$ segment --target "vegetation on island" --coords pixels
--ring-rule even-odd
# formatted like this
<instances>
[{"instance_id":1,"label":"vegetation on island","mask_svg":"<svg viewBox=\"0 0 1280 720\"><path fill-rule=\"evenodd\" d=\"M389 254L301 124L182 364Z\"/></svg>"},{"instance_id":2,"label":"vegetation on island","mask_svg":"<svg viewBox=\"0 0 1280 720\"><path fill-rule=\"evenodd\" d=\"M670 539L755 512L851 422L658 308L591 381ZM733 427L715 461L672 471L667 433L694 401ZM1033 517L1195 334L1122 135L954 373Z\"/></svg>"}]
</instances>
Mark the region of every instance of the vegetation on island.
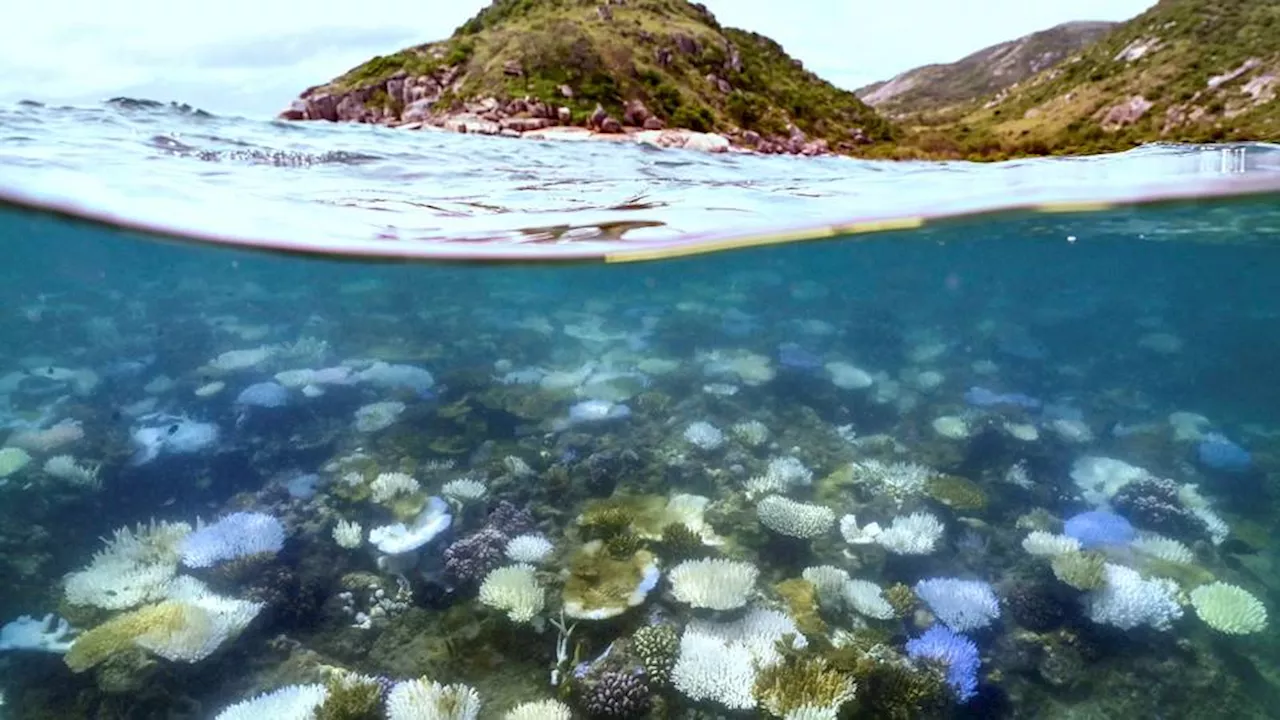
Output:
<instances>
[{"instance_id":1,"label":"vegetation on island","mask_svg":"<svg viewBox=\"0 0 1280 720\"><path fill-rule=\"evenodd\" d=\"M745 136L823 140L831 150L865 157L1001 159L1017 156L1121 151L1148 142L1201 142L1280 139L1280 6L1268 0L1164 0L1125 24L1070 23L974 53L954 64L917 69L854 93L837 88L808 71L775 42L759 34L723 27L704 6L684 0L496 0L445 39L374 58L330 82L305 92L355 95L360 105L380 113L370 121L400 120L408 102L394 78L431 77L430 111L435 114L465 111L486 97L502 103L526 98L558 111L558 120L585 126L598 107L627 124L638 125L627 112L637 102L663 126L724 134L739 141ZM880 108L880 113L859 99L858 94Z\"/></svg>"}]
</instances>

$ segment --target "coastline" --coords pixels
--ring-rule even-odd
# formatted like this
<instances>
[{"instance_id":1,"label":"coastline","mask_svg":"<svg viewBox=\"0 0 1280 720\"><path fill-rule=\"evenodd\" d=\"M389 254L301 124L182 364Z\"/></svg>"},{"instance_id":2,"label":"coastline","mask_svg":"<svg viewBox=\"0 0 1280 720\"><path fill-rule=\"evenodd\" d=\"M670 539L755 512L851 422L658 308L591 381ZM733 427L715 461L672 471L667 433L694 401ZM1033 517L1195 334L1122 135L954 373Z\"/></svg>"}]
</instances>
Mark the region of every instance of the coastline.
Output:
<instances>
[{"instance_id":1,"label":"coastline","mask_svg":"<svg viewBox=\"0 0 1280 720\"><path fill-rule=\"evenodd\" d=\"M714 153L770 154L808 156L834 155L825 139L809 139L799 128L792 127L789 135L766 138L752 131L703 132L687 128L669 128L638 101L628 102L622 120L617 120L598 105L585 124L572 124L572 110L563 106L555 108L533 98L516 99L504 102L492 97L460 104L460 109L437 113L427 97L413 102L398 113L387 108L369 108L360 91L333 94L328 92L313 93L314 87L276 116L278 120L346 122L373 124L413 131L438 131L539 140L629 142L667 149L681 149Z\"/></svg>"}]
</instances>

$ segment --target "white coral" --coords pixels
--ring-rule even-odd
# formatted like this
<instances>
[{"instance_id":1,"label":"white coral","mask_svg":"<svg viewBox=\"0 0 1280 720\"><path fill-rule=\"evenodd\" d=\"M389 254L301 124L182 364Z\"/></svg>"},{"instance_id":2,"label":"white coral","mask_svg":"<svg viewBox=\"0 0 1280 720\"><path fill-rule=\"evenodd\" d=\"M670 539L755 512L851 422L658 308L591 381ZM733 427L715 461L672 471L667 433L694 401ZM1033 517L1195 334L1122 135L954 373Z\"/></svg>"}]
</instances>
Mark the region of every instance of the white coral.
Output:
<instances>
[{"instance_id":1,"label":"white coral","mask_svg":"<svg viewBox=\"0 0 1280 720\"><path fill-rule=\"evenodd\" d=\"M1108 563L1104 566L1105 578L1103 586L1086 594L1083 599L1087 615L1095 622L1127 630L1143 625L1147 625L1157 630L1168 630L1173 620L1180 618L1183 612L1176 598L1177 586L1170 580L1161 578L1146 580L1134 569L1114 564Z\"/></svg>"},{"instance_id":2,"label":"white coral","mask_svg":"<svg viewBox=\"0 0 1280 720\"><path fill-rule=\"evenodd\" d=\"M339 546L348 549L353 549L357 548L361 545L363 538L363 529L360 523L343 519L339 519L333 530L332 534L335 541Z\"/></svg>"},{"instance_id":3,"label":"white coral","mask_svg":"<svg viewBox=\"0 0 1280 720\"><path fill-rule=\"evenodd\" d=\"M1183 543L1177 540L1154 533L1141 533L1131 543L1131 547L1143 554L1168 562L1180 564L1190 564L1194 562L1194 556L1191 550Z\"/></svg>"},{"instance_id":4,"label":"white coral","mask_svg":"<svg viewBox=\"0 0 1280 720\"><path fill-rule=\"evenodd\" d=\"M571 720L572 716L571 709L563 703L556 700L544 700L523 703L504 714L504 720Z\"/></svg>"},{"instance_id":5,"label":"white coral","mask_svg":"<svg viewBox=\"0 0 1280 720\"><path fill-rule=\"evenodd\" d=\"M1037 530L1030 533L1022 542L1023 550L1032 555L1042 557L1050 557L1078 551L1082 548L1078 539L1069 536Z\"/></svg>"},{"instance_id":6,"label":"white coral","mask_svg":"<svg viewBox=\"0 0 1280 720\"><path fill-rule=\"evenodd\" d=\"M537 534L524 534L512 538L505 547L505 553L509 559L521 563L538 564L544 562L554 550L554 546L547 538Z\"/></svg>"},{"instance_id":7,"label":"white coral","mask_svg":"<svg viewBox=\"0 0 1280 720\"><path fill-rule=\"evenodd\" d=\"M925 555L933 552L944 531L944 525L933 515L926 512L917 512L910 515L895 517L889 526L876 536L876 542L892 553L904 555Z\"/></svg>"},{"instance_id":8,"label":"white coral","mask_svg":"<svg viewBox=\"0 0 1280 720\"><path fill-rule=\"evenodd\" d=\"M327 699L328 693L325 687L319 684L293 685L258 695L250 699L238 702L226 708L217 715L215 720L260 720L265 717L274 720L313 720L318 709Z\"/></svg>"},{"instance_id":9,"label":"white coral","mask_svg":"<svg viewBox=\"0 0 1280 720\"><path fill-rule=\"evenodd\" d=\"M668 576L673 596L678 600L695 608L718 610L728 610L745 606L753 591L758 577L758 569L751 563L734 561L722 558L683 561L671 569Z\"/></svg>"},{"instance_id":10,"label":"white coral","mask_svg":"<svg viewBox=\"0 0 1280 720\"><path fill-rule=\"evenodd\" d=\"M487 487L483 481L470 477L465 477L452 480L444 484L441 490L441 495L465 504L483 499L487 492Z\"/></svg>"},{"instance_id":11,"label":"white coral","mask_svg":"<svg viewBox=\"0 0 1280 720\"><path fill-rule=\"evenodd\" d=\"M419 492L420 486L416 479L405 473L399 472L382 472L371 482L372 500L376 503L385 503L401 495L409 495Z\"/></svg>"},{"instance_id":12,"label":"white coral","mask_svg":"<svg viewBox=\"0 0 1280 720\"><path fill-rule=\"evenodd\" d=\"M485 605L506 612L509 619L518 623L529 623L543 610L545 602L545 591L538 581L533 565L517 564L495 569L486 575L479 590L479 600Z\"/></svg>"},{"instance_id":13,"label":"white coral","mask_svg":"<svg viewBox=\"0 0 1280 720\"><path fill-rule=\"evenodd\" d=\"M164 597L168 581L175 575L178 561L178 543L193 531L187 523L153 522L148 525L139 525L135 528L124 527L116 530L104 549L97 551L88 566L65 576L65 597L71 605L88 606L109 610L121 610Z\"/></svg>"},{"instance_id":14,"label":"white coral","mask_svg":"<svg viewBox=\"0 0 1280 720\"><path fill-rule=\"evenodd\" d=\"M886 620L894 618L896 614L893 608L885 598L881 587L874 583L860 579L850 579L844 584L842 591L845 603L861 614L875 619Z\"/></svg>"},{"instance_id":15,"label":"white coral","mask_svg":"<svg viewBox=\"0 0 1280 720\"><path fill-rule=\"evenodd\" d=\"M1204 622L1217 631L1229 634L1248 634L1263 631L1267 626L1267 612L1265 607L1254 595L1237 586L1221 582L1214 582L1194 589L1190 594L1190 601L1197 614Z\"/></svg>"},{"instance_id":16,"label":"white coral","mask_svg":"<svg viewBox=\"0 0 1280 720\"><path fill-rule=\"evenodd\" d=\"M825 506L795 501L780 495L771 495L761 500L757 506L757 515L762 524L780 534L801 539L813 539L830 531L835 522L835 514Z\"/></svg>"},{"instance_id":17,"label":"white coral","mask_svg":"<svg viewBox=\"0 0 1280 720\"><path fill-rule=\"evenodd\" d=\"M387 720L477 720L481 707L481 699L474 688L461 684L444 685L435 681L420 678L396 683L389 692L386 701Z\"/></svg>"}]
</instances>

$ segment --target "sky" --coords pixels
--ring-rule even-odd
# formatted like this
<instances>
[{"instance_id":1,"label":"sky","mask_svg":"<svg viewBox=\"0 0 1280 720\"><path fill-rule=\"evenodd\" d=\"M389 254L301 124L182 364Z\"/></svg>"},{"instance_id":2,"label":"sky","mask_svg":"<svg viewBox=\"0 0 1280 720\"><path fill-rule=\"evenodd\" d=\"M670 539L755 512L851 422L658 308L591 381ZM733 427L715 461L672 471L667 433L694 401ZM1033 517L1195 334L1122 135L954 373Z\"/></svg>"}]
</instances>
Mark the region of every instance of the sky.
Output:
<instances>
[{"instance_id":1,"label":"sky","mask_svg":"<svg viewBox=\"0 0 1280 720\"><path fill-rule=\"evenodd\" d=\"M183 102L215 113L267 118L282 109L307 86L323 83L373 56L443 37L488 3L484 0L204 0L35 0L6 13L7 38L0 45L0 104L26 99L53 103L88 104L116 96ZM923 64L953 61L984 47L1071 20L1125 20L1155 4L1151 0L897 0L703 0L722 24L767 34L821 77L850 90Z\"/></svg>"}]
</instances>

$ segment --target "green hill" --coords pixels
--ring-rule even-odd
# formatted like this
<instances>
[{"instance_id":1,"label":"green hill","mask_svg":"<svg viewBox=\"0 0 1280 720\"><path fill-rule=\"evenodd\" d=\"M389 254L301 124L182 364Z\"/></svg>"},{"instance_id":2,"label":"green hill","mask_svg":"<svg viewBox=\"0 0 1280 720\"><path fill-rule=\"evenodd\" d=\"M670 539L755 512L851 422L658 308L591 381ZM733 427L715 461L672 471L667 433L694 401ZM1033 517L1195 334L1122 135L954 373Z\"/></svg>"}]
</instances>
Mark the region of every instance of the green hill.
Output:
<instances>
[{"instance_id":1,"label":"green hill","mask_svg":"<svg viewBox=\"0 0 1280 720\"><path fill-rule=\"evenodd\" d=\"M556 124L586 125L607 132L618 132L623 125L653 129L661 127L722 132L741 144L794 152L808 141L824 141L810 148L856 152L893 142L894 127L855 96L818 78L765 36L721 26L703 6L683 0L497 0L455 31L451 37L374 58L326 84L308 89L281 117L399 124L409 122L440 124L450 117L477 115L508 135Z\"/></svg>"},{"instance_id":2,"label":"green hill","mask_svg":"<svg viewBox=\"0 0 1280 720\"><path fill-rule=\"evenodd\" d=\"M1280 139L1280 4L1274 0L1163 0L1145 13L1119 26L1092 45L1039 74L959 113L938 127L913 131L911 143L929 153L948 151L986 155L1087 153L1123 150L1148 141L1193 142Z\"/></svg>"},{"instance_id":3,"label":"green hill","mask_svg":"<svg viewBox=\"0 0 1280 720\"><path fill-rule=\"evenodd\" d=\"M952 63L927 65L904 72L889 80L871 84L856 91L859 97L882 113L893 117L940 110L993 95L1040 72L1099 39L1114 27L1114 22L1071 22L982 49Z\"/></svg>"}]
</instances>

